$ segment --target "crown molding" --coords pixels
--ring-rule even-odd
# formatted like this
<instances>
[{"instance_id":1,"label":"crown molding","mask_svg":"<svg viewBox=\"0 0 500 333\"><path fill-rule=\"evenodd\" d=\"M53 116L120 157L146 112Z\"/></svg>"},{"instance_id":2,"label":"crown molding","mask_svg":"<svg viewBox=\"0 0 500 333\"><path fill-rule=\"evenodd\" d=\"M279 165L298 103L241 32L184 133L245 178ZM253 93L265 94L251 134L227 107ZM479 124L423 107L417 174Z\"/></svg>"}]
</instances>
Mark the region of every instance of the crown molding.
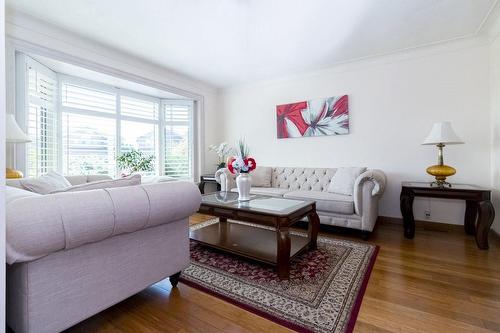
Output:
<instances>
[{"instance_id":1,"label":"crown molding","mask_svg":"<svg viewBox=\"0 0 500 333\"><path fill-rule=\"evenodd\" d=\"M264 80L238 85L223 87L218 89L219 95L223 95L226 93L236 92L245 89L283 83L291 80L317 76L327 73L339 73L359 70L365 68L406 61L443 54L460 52L466 49L478 47L488 47L490 44L490 38L481 34L472 34L467 36L446 41L442 41L394 51L389 53L377 54L338 63L311 71L307 71L274 79Z\"/></svg>"},{"instance_id":2,"label":"crown molding","mask_svg":"<svg viewBox=\"0 0 500 333\"><path fill-rule=\"evenodd\" d=\"M71 59L71 54L76 58L85 58L81 55L90 55L92 59L97 59L96 63L110 67L109 64L113 64L120 63L122 68L128 68L157 77L161 75L164 81L168 81L168 85L178 90L198 94L217 94L216 87L205 82L187 76L165 67L108 46L97 42L20 12L7 8L6 13L6 37L11 40L16 40L20 44L25 43L49 50L64 52L68 55L67 59Z\"/></svg>"}]
</instances>

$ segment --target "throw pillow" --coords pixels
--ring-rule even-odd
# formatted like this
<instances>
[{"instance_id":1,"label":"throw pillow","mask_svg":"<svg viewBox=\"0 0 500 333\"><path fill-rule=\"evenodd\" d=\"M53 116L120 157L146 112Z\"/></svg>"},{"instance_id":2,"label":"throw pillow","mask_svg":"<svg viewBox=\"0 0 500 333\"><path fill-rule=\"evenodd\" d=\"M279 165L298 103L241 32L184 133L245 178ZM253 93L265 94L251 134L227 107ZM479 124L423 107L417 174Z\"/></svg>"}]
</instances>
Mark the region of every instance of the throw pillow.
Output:
<instances>
[{"instance_id":1,"label":"throw pillow","mask_svg":"<svg viewBox=\"0 0 500 333\"><path fill-rule=\"evenodd\" d=\"M65 192L70 192L85 191L89 190L110 188L119 187L133 186L141 184L141 174L135 174L129 176L117 179L109 180L103 180L86 183L73 186L63 189L50 192L51 194Z\"/></svg>"},{"instance_id":2,"label":"throw pillow","mask_svg":"<svg viewBox=\"0 0 500 333\"><path fill-rule=\"evenodd\" d=\"M331 182L327 190L329 192L346 195L352 196L354 191L354 185L357 178L361 174L366 171L367 167L339 167L333 177Z\"/></svg>"},{"instance_id":3,"label":"throw pillow","mask_svg":"<svg viewBox=\"0 0 500 333\"><path fill-rule=\"evenodd\" d=\"M272 168L270 167L262 167L258 166L251 174L251 178L252 180L251 182L252 186L257 187L271 187L272 173Z\"/></svg>"},{"instance_id":4,"label":"throw pillow","mask_svg":"<svg viewBox=\"0 0 500 333\"><path fill-rule=\"evenodd\" d=\"M20 183L22 187L29 191L41 194L47 194L51 192L64 189L70 187L71 185L67 179L63 176L56 172L52 171L48 173L37 178L31 178L21 179Z\"/></svg>"}]
</instances>

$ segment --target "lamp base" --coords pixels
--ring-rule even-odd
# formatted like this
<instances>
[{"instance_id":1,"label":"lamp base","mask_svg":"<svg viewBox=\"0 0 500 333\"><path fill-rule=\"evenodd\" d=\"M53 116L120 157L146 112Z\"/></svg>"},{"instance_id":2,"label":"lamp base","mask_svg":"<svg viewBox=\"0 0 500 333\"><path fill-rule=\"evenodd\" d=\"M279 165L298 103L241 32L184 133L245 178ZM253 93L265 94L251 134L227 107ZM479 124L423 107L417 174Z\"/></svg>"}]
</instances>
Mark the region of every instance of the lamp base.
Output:
<instances>
[{"instance_id":1,"label":"lamp base","mask_svg":"<svg viewBox=\"0 0 500 333\"><path fill-rule=\"evenodd\" d=\"M9 168L6 168L6 178L9 179L14 179L23 178L23 174L21 171Z\"/></svg>"},{"instance_id":2,"label":"lamp base","mask_svg":"<svg viewBox=\"0 0 500 333\"><path fill-rule=\"evenodd\" d=\"M438 186L450 185L451 186L450 184L446 182L446 178L455 174L456 173L456 169L450 166L444 165L435 165L428 167L426 170L427 173L435 177L436 181L432 183Z\"/></svg>"}]
</instances>

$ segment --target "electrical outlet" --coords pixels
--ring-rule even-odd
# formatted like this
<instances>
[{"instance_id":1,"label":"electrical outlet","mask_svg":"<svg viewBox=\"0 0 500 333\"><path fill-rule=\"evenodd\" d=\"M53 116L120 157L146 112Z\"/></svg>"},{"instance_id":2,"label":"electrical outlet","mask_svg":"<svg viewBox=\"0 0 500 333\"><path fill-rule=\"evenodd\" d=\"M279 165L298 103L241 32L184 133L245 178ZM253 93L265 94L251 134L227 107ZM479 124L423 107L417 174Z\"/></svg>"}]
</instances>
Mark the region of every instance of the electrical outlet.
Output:
<instances>
[{"instance_id":1,"label":"electrical outlet","mask_svg":"<svg viewBox=\"0 0 500 333\"><path fill-rule=\"evenodd\" d=\"M426 219L430 219L431 217L431 211L430 210L426 210L425 213L425 217Z\"/></svg>"}]
</instances>

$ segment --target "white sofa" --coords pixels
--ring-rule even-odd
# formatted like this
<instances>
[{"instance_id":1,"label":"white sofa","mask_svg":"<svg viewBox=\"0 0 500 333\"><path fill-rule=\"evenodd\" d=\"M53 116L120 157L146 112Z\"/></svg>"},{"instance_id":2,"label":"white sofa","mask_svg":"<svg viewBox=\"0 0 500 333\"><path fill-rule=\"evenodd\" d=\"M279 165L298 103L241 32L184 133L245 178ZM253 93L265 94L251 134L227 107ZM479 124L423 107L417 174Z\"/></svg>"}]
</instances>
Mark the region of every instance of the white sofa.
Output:
<instances>
[{"instance_id":1,"label":"white sofa","mask_svg":"<svg viewBox=\"0 0 500 333\"><path fill-rule=\"evenodd\" d=\"M189 265L188 217L199 209L201 197L196 185L186 182L172 182L42 195L21 189L18 181L9 180L6 188L7 294L7 323L16 332L56 332L61 331L125 299L158 281L170 276L173 286L177 283L180 271ZM100 176L66 177L72 185L108 178Z\"/></svg>"},{"instance_id":2,"label":"white sofa","mask_svg":"<svg viewBox=\"0 0 500 333\"><path fill-rule=\"evenodd\" d=\"M257 167L261 178L263 172L269 175L270 179L269 186L264 187L252 185L251 194L257 194L294 199L304 199L316 201L317 211L322 224L332 225L362 230L363 239L368 238L375 225L378 215L378 202L385 189L386 179L385 174L380 170L367 170L357 177L353 186L353 195L346 195L328 192L329 186L337 170L333 168L308 168L286 167ZM236 187L235 176L226 169L221 169L216 172L216 179L221 185L221 191L237 191Z\"/></svg>"}]
</instances>

